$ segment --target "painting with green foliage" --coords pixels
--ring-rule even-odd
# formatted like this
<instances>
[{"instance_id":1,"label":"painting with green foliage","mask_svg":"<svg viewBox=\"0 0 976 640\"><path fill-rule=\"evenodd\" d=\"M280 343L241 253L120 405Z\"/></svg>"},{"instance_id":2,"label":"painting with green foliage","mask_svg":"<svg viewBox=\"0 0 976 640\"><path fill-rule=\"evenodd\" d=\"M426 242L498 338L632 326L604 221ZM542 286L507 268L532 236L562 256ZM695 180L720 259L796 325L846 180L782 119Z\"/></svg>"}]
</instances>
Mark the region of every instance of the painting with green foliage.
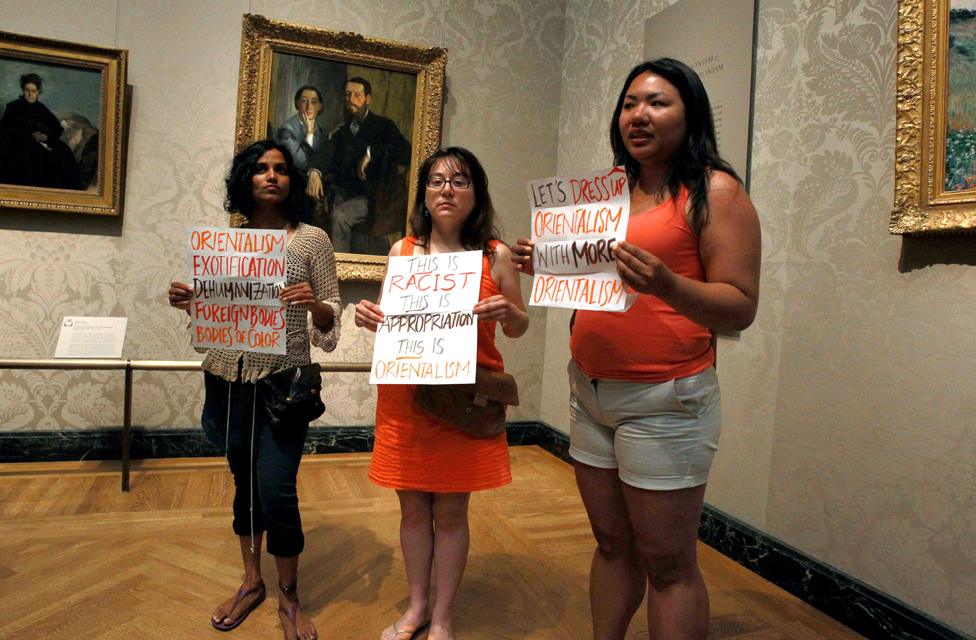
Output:
<instances>
[{"instance_id":1,"label":"painting with green foliage","mask_svg":"<svg viewBox=\"0 0 976 640\"><path fill-rule=\"evenodd\" d=\"M949 22L948 71L948 86L945 191L957 191L976 188L976 9L973 0L952 0Z\"/></svg>"}]
</instances>

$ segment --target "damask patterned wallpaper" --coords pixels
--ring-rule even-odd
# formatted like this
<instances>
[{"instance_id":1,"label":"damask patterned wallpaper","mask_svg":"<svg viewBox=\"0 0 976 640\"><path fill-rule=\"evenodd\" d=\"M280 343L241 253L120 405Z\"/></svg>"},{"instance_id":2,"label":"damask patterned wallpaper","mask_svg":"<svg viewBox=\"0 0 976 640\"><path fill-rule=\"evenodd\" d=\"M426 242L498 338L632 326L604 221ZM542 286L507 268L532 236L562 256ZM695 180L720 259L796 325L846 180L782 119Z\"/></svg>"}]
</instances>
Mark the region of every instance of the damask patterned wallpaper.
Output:
<instances>
[{"instance_id":1,"label":"damask patterned wallpaper","mask_svg":"<svg viewBox=\"0 0 976 640\"><path fill-rule=\"evenodd\" d=\"M266 0L162 3L102 1L79 6L54 0L39 0L25 13L22 3L0 0L4 30L130 49L129 83L134 86L125 215L120 232L104 221L33 219L18 213L0 218L0 353L13 358L51 358L63 315L123 315L129 318L124 357L144 359L200 359L189 346L185 317L166 306L164 293L170 280L183 274L185 226L223 223L221 182L233 148L242 15L250 11L267 17L424 45L438 45L449 49L443 142L471 148L485 164L506 239L522 234L528 212L524 184L528 176L552 175L555 165L564 8L561 0L481 2L416 1L368 5L350 1ZM32 372L0 372L0 430L112 427L121 423L121 373ZM198 424L202 392L198 373L137 373L132 421L145 427L185 427ZM365 425L373 422L375 396L366 374L328 374L329 408L320 425ZM533 373L542 361L543 316L536 311L532 328L518 343L498 338L511 370L522 380L523 402L512 418L533 419L538 415L539 382ZM373 335L356 329L352 321L354 302L376 295L377 288L360 284L341 287L345 307L341 344L334 354L316 353L317 360L369 361Z\"/></svg>"}]
</instances>

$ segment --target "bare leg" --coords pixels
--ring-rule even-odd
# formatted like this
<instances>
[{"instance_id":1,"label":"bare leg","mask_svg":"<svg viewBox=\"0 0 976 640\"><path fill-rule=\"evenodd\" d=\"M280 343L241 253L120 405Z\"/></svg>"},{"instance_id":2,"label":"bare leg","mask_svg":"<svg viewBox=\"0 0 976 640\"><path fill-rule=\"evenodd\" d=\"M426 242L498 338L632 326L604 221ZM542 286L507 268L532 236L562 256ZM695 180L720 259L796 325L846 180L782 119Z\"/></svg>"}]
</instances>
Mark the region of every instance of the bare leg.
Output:
<instances>
[{"instance_id":1,"label":"bare leg","mask_svg":"<svg viewBox=\"0 0 976 640\"><path fill-rule=\"evenodd\" d=\"M315 640L317 635L314 625L309 617L300 609L297 589L298 575L298 555L290 557L275 557L276 564L279 576L279 607L278 612L284 631L285 640Z\"/></svg>"},{"instance_id":2,"label":"bare leg","mask_svg":"<svg viewBox=\"0 0 976 640\"><path fill-rule=\"evenodd\" d=\"M697 531L706 485L671 491L651 491L624 485L624 495L634 532L638 551L647 571L648 585L648 620L649 636L657 640L704 640L708 634L709 614L708 593L697 563Z\"/></svg>"},{"instance_id":3,"label":"bare leg","mask_svg":"<svg viewBox=\"0 0 976 640\"><path fill-rule=\"evenodd\" d=\"M469 493L434 493L433 509L435 533L434 544L434 566L436 577L436 596L431 618L429 640L453 640L453 608L456 594L465 569L469 546L469 528L468 515Z\"/></svg>"},{"instance_id":4,"label":"bare leg","mask_svg":"<svg viewBox=\"0 0 976 640\"><path fill-rule=\"evenodd\" d=\"M604 469L574 462L577 483L597 544L592 560L590 578L590 602L595 640L623 640L630 622L643 600L645 589L646 575L635 546L623 492L617 469Z\"/></svg>"},{"instance_id":5,"label":"bare leg","mask_svg":"<svg viewBox=\"0 0 976 640\"><path fill-rule=\"evenodd\" d=\"M406 612L392 625L382 632L380 640L405 640L419 627L428 622L429 591L431 576L431 565L434 547L433 514L432 510L433 494L427 492L411 491L397 491L401 507L400 540L410 593L410 603Z\"/></svg>"},{"instance_id":6,"label":"bare leg","mask_svg":"<svg viewBox=\"0 0 976 640\"><path fill-rule=\"evenodd\" d=\"M251 536L239 536L239 540L244 569L244 581L240 589L253 592L242 598L237 598L237 594L219 605L212 615L211 620L215 623L229 624L238 619L255 601L263 596L260 561L261 545L263 534L256 532L254 540L254 552L251 552ZM233 604L237 599L237 605Z\"/></svg>"}]
</instances>

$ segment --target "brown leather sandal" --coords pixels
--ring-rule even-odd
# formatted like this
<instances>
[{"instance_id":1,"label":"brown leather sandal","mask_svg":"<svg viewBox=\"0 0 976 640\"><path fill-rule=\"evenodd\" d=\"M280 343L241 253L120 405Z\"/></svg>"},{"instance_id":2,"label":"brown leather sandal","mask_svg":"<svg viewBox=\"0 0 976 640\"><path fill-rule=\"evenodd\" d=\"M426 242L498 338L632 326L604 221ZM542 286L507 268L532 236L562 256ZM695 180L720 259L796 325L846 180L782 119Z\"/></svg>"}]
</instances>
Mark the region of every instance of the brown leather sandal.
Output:
<instances>
[{"instance_id":1,"label":"brown leather sandal","mask_svg":"<svg viewBox=\"0 0 976 640\"><path fill-rule=\"evenodd\" d=\"M234 620L228 623L224 623L223 620L215 621L211 617L211 625L216 629L224 632L232 630L241 624L251 612L261 604L266 599L266 589L262 580L258 585L249 589L243 584L235 595L230 608L232 613L244 599L253 594L258 593L257 598Z\"/></svg>"}]
</instances>

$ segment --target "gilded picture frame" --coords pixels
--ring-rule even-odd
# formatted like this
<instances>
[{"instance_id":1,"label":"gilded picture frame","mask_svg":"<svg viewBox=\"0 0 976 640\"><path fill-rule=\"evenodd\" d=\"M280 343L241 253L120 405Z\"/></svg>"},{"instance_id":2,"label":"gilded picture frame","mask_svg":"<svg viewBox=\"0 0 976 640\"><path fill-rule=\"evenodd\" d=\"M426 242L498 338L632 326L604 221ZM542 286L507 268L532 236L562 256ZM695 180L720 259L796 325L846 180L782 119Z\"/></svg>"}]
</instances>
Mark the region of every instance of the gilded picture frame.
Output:
<instances>
[{"instance_id":1,"label":"gilded picture frame","mask_svg":"<svg viewBox=\"0 0 976 640\"><path fill-rule=\"evenodd\" d=\"M310 218L328 232L335 246L339 280L381 281L390 245L406 233L409 205L414 200L419 163L439 148L447 51L442 48L417 46L349 33L277 21L246 13L243 22L235 149L239 151L256 140L273 136L292 151L297 169L310 180L318 177L322 190L309 193L315 209Z\"/></svg>"},{"instance_id":2,"label":"gilded picture frame","mask_svg":"<svg viewBox=\"0 0 976 640\"><path fill-rule=\"evenodd\" d=\"M127 51L0 31L0 149L0 209L9 212L54 212L109 216L121 216L124 196L124 124L126 104Z\"/></svg>"},{"instance_id":3,"label":"gilded picture frame","mask_svg":"<svg viewBox=\"0 0 976 640\"><path fill-rule=\"evenodd\" d=\"M897 64L895 184L894 206L889 227L891 234L905 235L973 233L976 229L976 81L976 3L969 0L899 0ZM974 37L970 48L970 30Z\"/></svg>"}]
</instances>

